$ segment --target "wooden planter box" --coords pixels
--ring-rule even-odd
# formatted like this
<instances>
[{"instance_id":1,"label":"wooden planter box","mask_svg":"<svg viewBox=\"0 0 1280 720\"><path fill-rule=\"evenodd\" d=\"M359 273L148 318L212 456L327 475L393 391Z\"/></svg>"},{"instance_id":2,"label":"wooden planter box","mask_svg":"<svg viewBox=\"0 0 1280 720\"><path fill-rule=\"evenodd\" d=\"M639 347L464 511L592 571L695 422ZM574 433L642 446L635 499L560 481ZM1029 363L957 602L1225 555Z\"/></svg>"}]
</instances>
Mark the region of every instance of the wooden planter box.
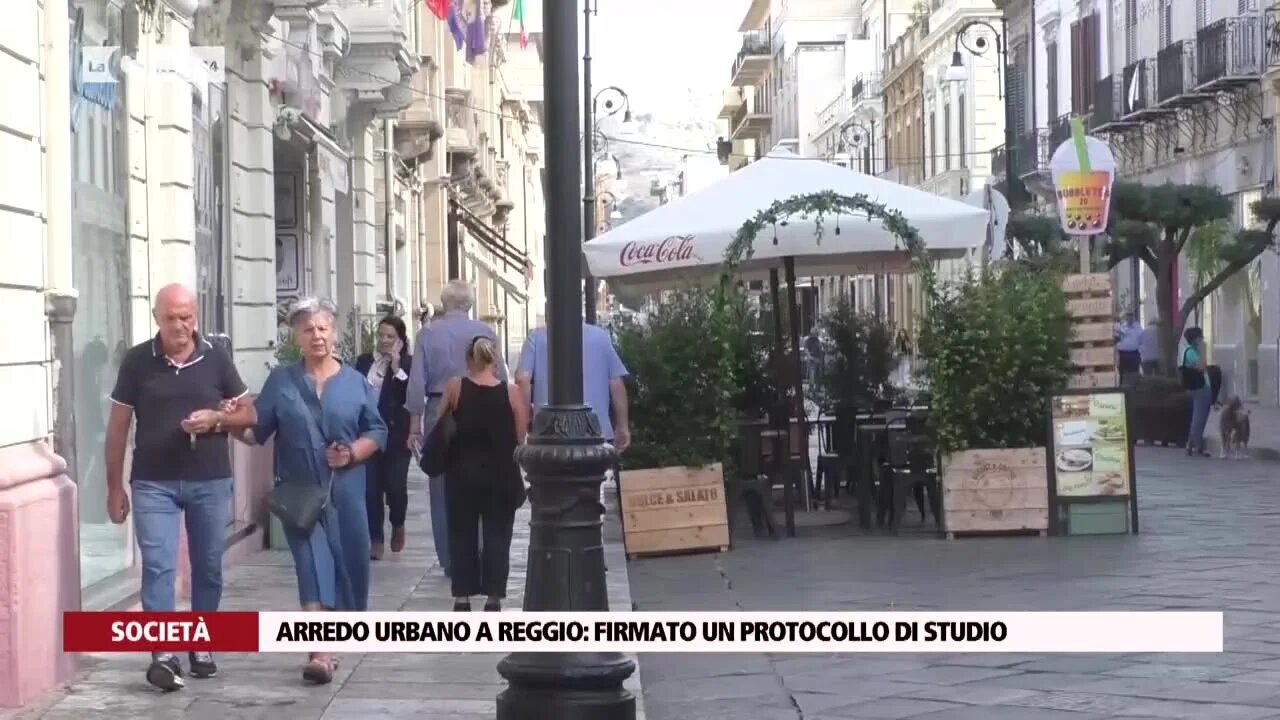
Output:
<instances>
[{"instance_id":1,"label":"wooden planter box","mask_svg":"<svg viewBox=\"0 0 1280 720\"><path fill-rule=\"evenodd\" d=\"M628 557L672 554L691 551L726 551L729 545L729 534L722 465L715 464L703 468L673 467L626 471L621 474L621 507L625 546Z\"/></svg>"},{"instance_id":2,"label":"wooden planter box","mask_svg":"<svg viewBox=\"0 0 1280 720\"><path fill-rule=\"evenodd\" d=\"M959 535L1014 533L1030 533L1047 534L1049 524L1048 503L1048 477L1045 448L1020 449L977 449L952 453L944 459L941 483L943 507L943 528L949 540Z\"/></svg>"}]
</instances>

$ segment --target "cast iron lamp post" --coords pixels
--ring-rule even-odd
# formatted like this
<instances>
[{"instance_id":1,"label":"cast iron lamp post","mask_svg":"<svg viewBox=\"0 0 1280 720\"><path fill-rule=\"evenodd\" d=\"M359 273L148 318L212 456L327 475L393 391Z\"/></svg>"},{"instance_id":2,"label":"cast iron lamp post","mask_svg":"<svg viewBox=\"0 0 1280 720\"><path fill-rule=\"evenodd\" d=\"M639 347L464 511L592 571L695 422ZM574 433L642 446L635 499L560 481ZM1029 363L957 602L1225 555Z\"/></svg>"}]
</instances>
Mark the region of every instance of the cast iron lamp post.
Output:
<instances>
[{"instance_id":1,"label":"cast iron lamp post","mask_svg":"<svg viewBox=\"0 0 1280 720\"><path fill-rule=\"evenodd\" d=\"M955 47L951 65L946 69L945 80L952 82L967 82L969 74L961 52L962 47L974 56L984 56L991 48L992 43L985 34L978 34L970 39L969 31L975 28L985 28L994 39L994 48L997 58L997 81L998 97L1004 102L1005 118L1005 170L1009 204L1016 207L1020 193L1015 192L1014 116L1005 85L1007 78L1005 71L1008 63L1007 26L1005 19L1001 16L999 29L984 20L970 20L957 30Z\"/></svg>"},{"instance_id":2,"label":"cast iron lamp post","mask_svg":"<svg viewBox=\"0 0 1280 720\"><path fill-rule=\"evenodd\" d=\"M595 173L596 151L594 145L597 134L602 136L597 127L598 118L609 117L623 111L623 125L629 125L632 120L629 97L625 91L615 86L606 87L591 96L589 55L584 55L584 98L591 97L590 101L584 100L584 127L593 127L593 132L584 134L584 181L586 191L583 198L583 243L590 241L595 235L596 226L595 207ZM585 290L585 318L588 323L595 324L597 293L595 279L586 274L584 286ZM618 162L618 178L621 179L621 166Z\"/></svg>"},{"instance_id":3,"label":"cast iron lamp post","mask_svg":"<svg viewBox=\"0 0 1280 720\"><path fill-rule=\"evenodd\" d=\"M578 208L577 27L574 5L563 0L543 0L545 123L548 198L546 203L549 372L549 405L536 413L527 445L517 448L516 458L526 472L530 484L531 526L523 610L528 611L608 611L603 550L600 491L605 471L614 465L617 451L603 441L597 417L582 401L582 250L579 233L582 226ZM525 653L511 653L498 664L498 671L510 684L497 697L497 720L635 720L635 698L622 684L635 671L635 663L619 653Z\"/></svg>"},{"instance_id":4,"label":"cast iron lamp post","mask_svg":"<svg viewBox=\"0 0 1280 720\"><path fill-rule=\"evenodd\" d=\"M842 151L846 148L855 149L861 148L864 144L868 147L870 155L870 161L867 166L862 168L862 173L874 175L874 155L875 151L874 136L874 121L872 121L870 130L858 120L850 119L840 129L840 143Z\"/></svg>"}]
</instances>

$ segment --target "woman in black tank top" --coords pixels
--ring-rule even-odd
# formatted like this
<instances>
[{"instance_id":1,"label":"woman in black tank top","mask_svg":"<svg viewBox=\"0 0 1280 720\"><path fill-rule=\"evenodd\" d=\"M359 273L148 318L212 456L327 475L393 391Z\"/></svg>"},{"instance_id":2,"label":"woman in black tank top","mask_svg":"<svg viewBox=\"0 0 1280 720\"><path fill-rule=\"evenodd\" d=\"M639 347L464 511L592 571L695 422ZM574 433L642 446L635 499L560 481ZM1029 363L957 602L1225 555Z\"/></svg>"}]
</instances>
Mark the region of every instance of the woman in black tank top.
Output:
<instances>
[{"instance_id":1,"label":"woman in black tank top","mask_svg":"<svg viewBox=\"0 0 1280 720\"><path fill-rule=\"evenodd\" d=\"M506 593L515 512L525 501L525 486L513 455L516 447L523 442L529 414L518 389L499 380L496 374L497 348L491 340L482 336L472 340L466 354L468 377L452 379L445 388L440 417L451 414L456 428L449 447L445 486L452 591L455 611L470 611L472 595L486 595L485 610L497 612Z\"/></svg>"}]
</instances>

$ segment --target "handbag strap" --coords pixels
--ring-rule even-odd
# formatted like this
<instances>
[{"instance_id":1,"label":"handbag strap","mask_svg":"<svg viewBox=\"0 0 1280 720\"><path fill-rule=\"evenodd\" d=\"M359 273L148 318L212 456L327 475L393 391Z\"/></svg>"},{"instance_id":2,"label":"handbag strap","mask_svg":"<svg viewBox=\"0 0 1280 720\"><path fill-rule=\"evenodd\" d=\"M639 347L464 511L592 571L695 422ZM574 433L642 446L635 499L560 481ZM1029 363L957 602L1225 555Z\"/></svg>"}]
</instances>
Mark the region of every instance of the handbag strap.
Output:
<instances>
[{"instance_id":1,"label":"handbag strap","mask_svg":"<svg viewBox=\"0 0 1280 720\"><path fill-rule=\"evenodd\" d=\"M309 410L308 414L316 431L323 442L327 443L328 439L324 431L323 414L318 395L308 386L303 377L303 372L299 366L293 366L288 372L299 393L299 397ZM327 492L332 485L336 471L331 470L328 479L322 485Z\"/></svg>"}]
</instances>

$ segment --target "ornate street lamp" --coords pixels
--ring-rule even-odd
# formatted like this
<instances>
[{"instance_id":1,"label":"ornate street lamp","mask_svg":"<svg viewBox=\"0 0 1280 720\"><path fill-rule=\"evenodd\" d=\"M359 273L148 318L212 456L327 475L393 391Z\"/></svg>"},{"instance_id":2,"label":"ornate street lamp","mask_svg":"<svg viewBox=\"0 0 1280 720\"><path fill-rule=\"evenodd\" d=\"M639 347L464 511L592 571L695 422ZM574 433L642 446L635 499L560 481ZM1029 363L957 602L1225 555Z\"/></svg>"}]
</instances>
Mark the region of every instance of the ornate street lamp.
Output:
<instances>
[{"instance_id":1,"label":"ornate street lamp","mask_svg":"<svg viewBox=\"0 0 1280 720\"><path fill-rule=\"evenodd\" d=\"M1015 192L1014 123L1013 107L1009 101L1006 85L1007 79L1006 69L1008 62L1007 25L1003 15L1000 19L999 29L987 21L978 19L968 21L957 30L952 62L945 72L945 80L955 83L968 82L969 72L961 52L962 47L974 56L983 56L991 50L993 45L997 60L997 83L998 97L1004 101L1005 119L1005 169L1008 200L1011 205L1016 205L1020 193ZM970 31L978 28L985 29L988 33L974 33L971 38ZM1011 250L1011 244L1006 251Z\"/></svg>"},{"instance_id":2,"label":"ornate street lamp","mask_svg":"<svg viewBox=\"0 0 1280 720\"><path fill-rule=\"evenodd\" d=\"M874 142L875 124L872 120L869 128L856 119L851 119L842 125L839 131L840 151L855 150L865 147L869 150L869 162L861 171L867 174L874 174L875 146Z\"/></svg>"},{"instance_id":3,"label":"ornate street lamp","mask_svg":"<svg viewBox=\"0 0 1280 720\"><path fill-rule=\"evenodd\" d=\"M599 196L604 205L611 209L609 220L617 220L622 219L622 215L618 208L618 201L615 195L608 191L602 191Z\"/></svg>"},{"instance_id":4,"label":"ornate street lamp","mask_svg":"<svg viewBox=\"0 0 1280 720\"><path fill-rule=\"evenodd\" d=\"M549 405L536 413L527 445L516 450L516 458L527 474L532 515L523 610L528 611L607 611L608 603L603 552L601 489L605 471L615 465L617 451L603 441L596 413L582 403L582 251L577 232L582 227L578 206L577 25L574 6L562 0L543 0L545 127L548 196L546 201L549 374ZM497 698L497 720L635 720L635 698L622 684L635 670L635 663L620 653L511 653L498 664L498 671L510 684Z\"/></svg>"}]
</instances>

